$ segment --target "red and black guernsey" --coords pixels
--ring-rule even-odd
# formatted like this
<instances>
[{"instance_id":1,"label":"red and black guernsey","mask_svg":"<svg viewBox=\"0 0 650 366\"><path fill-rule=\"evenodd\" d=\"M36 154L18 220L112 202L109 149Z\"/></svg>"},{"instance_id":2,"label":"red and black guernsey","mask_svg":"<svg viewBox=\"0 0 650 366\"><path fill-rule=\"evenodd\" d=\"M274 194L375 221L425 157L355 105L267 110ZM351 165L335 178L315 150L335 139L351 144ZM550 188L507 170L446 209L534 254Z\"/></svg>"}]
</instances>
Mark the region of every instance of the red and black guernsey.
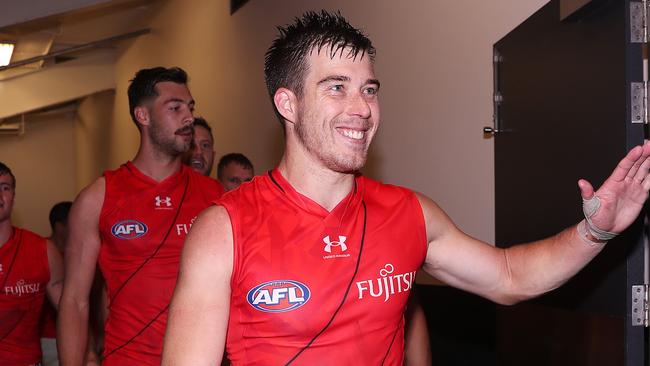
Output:
<instances>
[{"instance_id":1,"label":"red and black guernsey","mask_svg":"<svg viewBox=\"0 0 650 366\"><path fill-rule=\"evenodd\" d=\"M45 299L46 287L50 278L46 239L36 234L26 230L14 227L12 236L0 249L0 283L2 287L0 291L0 364L4 366L23 366L38 363L41 359L40 336L39 320Z\"/></svg>"},{"instance_id":2,"label":"red and black guernsey","mask_svg":"<svg viewBox=\"0 0 650 366\"><path fill-rule=\"evenodd\" d=\"M383 184L361 176L356 177L353 191L330 212L295 190L276 169L225 195L215 203L225 207L231 218L234 241L234 264L231 285L231 302L227 344L228 355L233 365L281 365L291 363L297 365L402 365L404 355L404 309L418 269L424 261L427 247L424 219L418 199L411 191L395 186Z\"/></svg>"},{"instance_id":3,"label":"red and black guernsey","mask_svg":"<svg viewBox=\"0 0 650 366\"><path fill-rule=\"evenodd\" d=\"M177 173L160 182L155 181L138 170L133 163L128 162L116 170L105 172L106 188L99 224L101 246L98 262L106 283L109 301L109 315L105 327L104 366L160 365L168 308L178 275L181 251L185 238L198 214L223 194L223 187L215 180L201 175L185 166Z\"/></svg>"}]
</instances>

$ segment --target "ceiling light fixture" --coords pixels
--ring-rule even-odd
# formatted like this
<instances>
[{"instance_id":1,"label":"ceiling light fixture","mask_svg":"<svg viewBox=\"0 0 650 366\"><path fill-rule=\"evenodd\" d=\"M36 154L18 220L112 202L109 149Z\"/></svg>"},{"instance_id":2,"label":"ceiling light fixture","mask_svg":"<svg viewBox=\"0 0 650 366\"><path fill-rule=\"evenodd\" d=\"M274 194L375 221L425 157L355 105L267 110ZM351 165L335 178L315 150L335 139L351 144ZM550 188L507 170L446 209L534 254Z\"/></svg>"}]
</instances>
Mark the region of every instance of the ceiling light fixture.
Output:
<instances>
[{"instance_id":1,"label":"ceiling light fixture","mask_svg":"<svg viewBox=\"0 0 650 366\"><path fill-rule=\"evenodd\" d=\"M9 65L12 55L14 48L14 43L0 42L0 66L4 66Z\"/></svg>"}]
</instances>

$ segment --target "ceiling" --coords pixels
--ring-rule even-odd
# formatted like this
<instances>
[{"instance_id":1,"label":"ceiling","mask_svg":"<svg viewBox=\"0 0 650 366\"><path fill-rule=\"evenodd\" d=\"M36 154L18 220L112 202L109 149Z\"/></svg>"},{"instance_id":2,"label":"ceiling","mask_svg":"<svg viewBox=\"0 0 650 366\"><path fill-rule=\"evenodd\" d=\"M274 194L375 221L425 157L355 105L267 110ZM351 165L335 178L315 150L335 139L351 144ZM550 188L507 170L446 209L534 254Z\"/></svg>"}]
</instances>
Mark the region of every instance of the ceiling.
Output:
<instances>
[{"instance_id":1,"label":"ceiling","mask_svg":"<svg viewBox=\"0 0 650 366\"><path fill-rule=\"evenodd\" d=\"M85 76L69 70L63 71L59 65L70 62L69 67L78 64L108 67L114 64L117 48L123 40L147 34L147 22L163 0L21 0L3 2L3 9L0 13L0 41L8 41L16 44L10 65L0 69L0 100L16 102L0 104L0 121L7 120L32 111L39 111L52 106L63 105L69 106L67 102L77 100L107 87L105 79L96 86L84 85L57 98L48 97L38 98L34 85L47 89L57 90L57 83L68 83L83 79L83 84L93 83L92 78L77 79ZM23 64L25 60L35 61ZM30 103L23 103L26 98Z\"/></svg>"}]
</instances>

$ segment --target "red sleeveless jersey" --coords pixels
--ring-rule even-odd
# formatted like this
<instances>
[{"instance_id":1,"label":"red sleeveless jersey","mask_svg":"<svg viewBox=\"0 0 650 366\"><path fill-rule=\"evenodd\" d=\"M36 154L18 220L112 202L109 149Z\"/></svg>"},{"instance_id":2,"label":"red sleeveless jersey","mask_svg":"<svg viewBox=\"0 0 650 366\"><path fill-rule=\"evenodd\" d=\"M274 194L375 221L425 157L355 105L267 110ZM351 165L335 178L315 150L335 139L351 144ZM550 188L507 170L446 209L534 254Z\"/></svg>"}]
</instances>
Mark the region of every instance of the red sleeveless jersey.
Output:
<instances>
[{"instance_id":1,"label":"red sleeveless jersey","mask_svg":"<svg viewBox=\"0 0 650 366\"><path fill-rule=\"evenodd\" d=\"M40 362L41 358L39 320L43 306L47 284L50 278L46 239L32 232L18 228L13 228L13 233L9 240L0 248L0 282L2 286L0 290L0 365L7 366L23 366Z\"/></svg>"},{"instance_id":2,"label":"red sleeveless jersey","mask_svg":"<svg viewBox=\"0 0 650 366\"><path fill-rule=\"evenodd\" d=\"M404 349L404 309L418 269L424 261L427 246L424 219L419 201L411 191L360 177L356 177L354 190L330 212L296 191L281 175L277 169L267 175L257 178L215 202L227 208L232 223L234 244L234 262L231 286L231 305L226 349L233 365L284 365L291 361L295 365L402 365Z\"/></svg>"},{"instance_id":3,"label":"red sleeveless jersey","mask_svg":"<svg viewBox=\"0 0 650 366\"><path fill-rule=\"evenodd\" d=\"M160 182L155 181L138 170L132 163L128 162L117 170L105 172L106 188L99 224L101 247L98 260L101 271L105 279L109 301L109 315L105 325L104 366L160 365L163 340L167 319L167 311L176 282L183 242L198 214L223 193L223 189L217 181L199 174L185 166L177 173Z\"/></svg>"}]
</instances>

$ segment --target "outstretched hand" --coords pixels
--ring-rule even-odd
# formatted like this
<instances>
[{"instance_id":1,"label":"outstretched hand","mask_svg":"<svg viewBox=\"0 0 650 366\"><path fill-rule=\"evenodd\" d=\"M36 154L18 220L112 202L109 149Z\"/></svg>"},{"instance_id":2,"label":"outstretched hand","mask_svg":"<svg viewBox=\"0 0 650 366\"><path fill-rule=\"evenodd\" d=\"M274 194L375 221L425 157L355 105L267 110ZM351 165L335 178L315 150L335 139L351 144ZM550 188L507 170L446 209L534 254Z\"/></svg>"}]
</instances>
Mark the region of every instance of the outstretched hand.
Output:
<instances>
[{"instance_id":1,"label":"outstretched hand","mask_svg":"<svg viewBox=\"0 0 650 366\"><path fill-rule=\"evenodd\" d=\"M610 176L596 192L593 187L588 181L581 178L578 182L583 200L589 199L596 195L600 200L600 207L591 218L593 224L599 229L611 232L619 233L626 229L638 216L647 198L650 187L650 142L646 141L642 146L636 146L620 161Z\"/></svg>"}]
</instances>

